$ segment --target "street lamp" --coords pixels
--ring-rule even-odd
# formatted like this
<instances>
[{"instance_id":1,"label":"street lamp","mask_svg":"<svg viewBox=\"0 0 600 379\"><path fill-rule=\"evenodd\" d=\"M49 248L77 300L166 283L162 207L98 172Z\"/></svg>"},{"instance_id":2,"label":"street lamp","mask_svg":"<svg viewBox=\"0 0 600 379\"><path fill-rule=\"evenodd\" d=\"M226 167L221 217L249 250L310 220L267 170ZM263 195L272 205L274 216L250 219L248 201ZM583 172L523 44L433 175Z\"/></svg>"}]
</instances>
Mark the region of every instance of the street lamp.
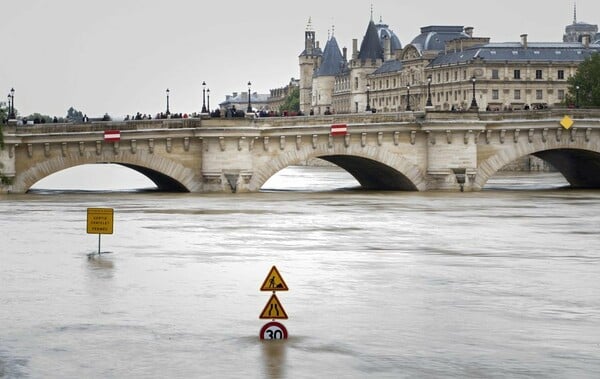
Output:
<instances>
[{"instance_id":1,"label":"street lamp","mask_svg":"<svg viewBox=\"0 0 600 379\"><path fill-rule=\"evenodd\" d=\"M203 102L202 109L201 113L207 113L207 109L205 103L206 105L206 85L205 81L202 82L203 90Z\"/></svg>"},{"instance_id":2,"label":"street lamp","mask_svg":"<svg viewBox=\"0 0 600 379\"><path fill-rule=\"evenodd\" d=\"M16 119L15 111L14 106L14 95L15 91L14 88L11 88L10 92L10 96L11 100L10 105L9 119Z\"/></svg>"},{"instance_id":3,"label":"street lamp","mask_svg":"<svg viewBox=\"0 0 600 379\"><path fill-rule=\"evenodd\" d=\"M478 105L476 101L475 93L475 89L476 79L474 75L471 79L472 83L472 100L470 108L472 110L476 110L478 109Z\"/></svg>"},{"instance_id":4,"label":"street lamp","mask_svg":"<svg viewBox=\"0 0 600 379\"><path fill-rule=\"evenodd\" d=\"M576 108L579 108L579 94L580 86L578 85L574 88L576 88ZM14 105L14 101L13 99L13 103Z\"/></svg>"},{"instance_id":5,"label":"street lamp","mask_svg":"<svg viewBox=\"0 0 600 379\"><path fill-rule=\"evenodd\" d=\"M248 85L248 104L247 111L248 113L252 113L251 98L251 82L249 81L247 85Z\"/></svg>"},{"instance_id":6,"label":"street lamp","mask_svg":"<svg viewBox=\"0 0 600 379\"><path fill-rule=\"evenodd\" d=\"M170 115L169 104L169 97L170 91L167 87L166 92L166 115L168 116Z\"/></svg>"},{"instance_id":7,"label":"street lamp","mask_svg":"<svg viewBox=\"0 0 600 379\"><path fill-rule=\"evenodd\" d=\"M210 91L209 87L206 91L207 97L207 111L210 112Z\"/></svg>"},{"instance_id":8,"label":"street lamp","mask_svg":"<svg viewBox=\"0 0 600 379\"><path fill-rule=\"evenodd\" d=\"M428 87L428 96L426 104L426 107L432 107L431 91L431 87L432 77L430 76L427 77Z\"/></svg>"},{"instance_id":9,"label":"street lamp","mask_svg":"<svg viewBox=\"0 0 600 379\"><path fill-rule=\"evenodd\" d=\"M368 83L366 86L366 93L367 99L366 112L371 111L370 100L370 86Z\"/></svg>"},{"instance_id":10,"label":"street lamp","mask_svg":"<svg viewBox=\"0 0 600 379\"><path fill-rule=\"evenodd\" d=\"M410 84L408 84L406 85L407 91L407 102L406 111L411 111L410 100Z\"/></svg>"}]
</instances>

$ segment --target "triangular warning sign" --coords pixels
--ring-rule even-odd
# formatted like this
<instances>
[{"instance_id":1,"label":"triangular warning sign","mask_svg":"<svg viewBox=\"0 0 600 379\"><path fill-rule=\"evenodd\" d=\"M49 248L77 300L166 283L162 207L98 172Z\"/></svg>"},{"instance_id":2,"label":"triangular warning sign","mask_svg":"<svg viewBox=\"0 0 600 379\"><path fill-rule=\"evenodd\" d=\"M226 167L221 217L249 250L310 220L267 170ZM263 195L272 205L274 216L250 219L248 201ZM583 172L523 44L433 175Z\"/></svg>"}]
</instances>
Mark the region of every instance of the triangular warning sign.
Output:
<instances>
[{"instance_id":1,"label":"triangular warning sign","mask_svg":"<svg viewBox=\"0 0 600 379\"><path fill-rule=\"evenodd\" d=\"M263 291L287 291L288 289L286 284L281 275L275 266L273 266L270 271L263 283L260 290Z\"/></svg>"},{"instance_id":2,"label":"triangular warning sign","mask_svg":"<svg viewBox=\"0 0 600 379\"><path fill-rule=\"evenodd\" d=\"M266 305L259 317L261 319L289 319L284 309L275 294L273 294Z\"/></svg>"}]
</instances>

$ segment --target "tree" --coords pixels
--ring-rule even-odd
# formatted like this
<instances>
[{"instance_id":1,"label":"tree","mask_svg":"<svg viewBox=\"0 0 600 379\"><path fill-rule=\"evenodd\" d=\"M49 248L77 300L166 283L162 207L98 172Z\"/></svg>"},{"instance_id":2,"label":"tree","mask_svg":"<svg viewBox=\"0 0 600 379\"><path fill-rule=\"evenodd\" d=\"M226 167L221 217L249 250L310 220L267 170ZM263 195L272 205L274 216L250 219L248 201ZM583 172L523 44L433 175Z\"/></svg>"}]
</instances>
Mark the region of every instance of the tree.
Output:
<instances>
[{"instance_id":1,"label":"tree","mask_svg":"<svg viewBox=\"0 0 600 379\"><path fill-rule=\"evenodd\" d=\"M32 121L36 124L41 123L48 123L52 122L53 118L52 117L47 115L43 115L39 113L34 113L26 117L26 119Z\"/></svg>"},{"instance_id":2,"label":"tree","mask_svg":"<svg viewBox=\"0 0 600 379\"><path fill-rule=\"evenodd\" d=\"M84 116L82 112L75 109L76 108L70 107L67 112L67 113L66 117L69 122L77 122L79 123L83 121Z\"/></svg>"},{"instance_id":3,"label":"tree","mask_svg":"<svg viewBox=\"0 0 600 379\"><path fill-rule=\"evenodd\" d=\"M585 59L579 66L576 74L568 79L569 86L569 94L566 100L568 104L575 104L581 106L585 106L600 107L600 53L594 53Z\"/></svg>"},{"instance_id":4,"label":"tree","mask_svg":"<svg viewBox=\"0 0 600 379\"><path fill-rule=\"evenodd\" d=\"M283 104L280 107L280 112L288 111L289 112L300 112L299 97L299 87L293 87L284 100Z\"/></svg>"}]
</instances>

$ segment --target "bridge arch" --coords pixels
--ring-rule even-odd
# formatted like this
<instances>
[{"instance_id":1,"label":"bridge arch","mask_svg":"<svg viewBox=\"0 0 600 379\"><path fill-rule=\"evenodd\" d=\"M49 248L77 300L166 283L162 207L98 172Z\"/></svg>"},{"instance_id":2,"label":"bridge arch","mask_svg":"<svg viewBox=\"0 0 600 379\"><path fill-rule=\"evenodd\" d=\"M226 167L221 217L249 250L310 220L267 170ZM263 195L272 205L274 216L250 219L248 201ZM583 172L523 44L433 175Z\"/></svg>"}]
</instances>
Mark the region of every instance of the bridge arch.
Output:
<instances>
[{"instance_id":1,"label":"bridge arch","mask_svg":"<svg viewBox=\"0 0 600 379\"><path fill-rule=\"evenodd\" d=\"M384 148L371 146L359 148L328 147L328 145L319 145L315 148L311 147L305 147L299 150L289 151L276 157L260 167L254 174L249 186L250 191L258 191L269 178L281 170L289 166L301 164L313 158L320 158L330 162L346 170L366 189L389 190L426 191L426 183L425 176L419 168L405 158Z\"/></svg>"},{"instance_id":2,"label":"bridge arch","mask_svg":"<svg viewBox=\"0 0 600 379\"><path fill-rule=\"evenodd\" d=\"M141 151L135 153L123 152L117 155L107 152L99 156L87 154L83 155L77 154L70 154L54 157L37 163L15 177L13 184L13 191L19 193L27 192L35 183L44 178L59 171L69 168L86 164L111 163L125 166L143 174L156 184L159 190L173 192L191 192L197 190L194 178L194 172L181 164L156 154L151 154Z\"/></svg>"},{"instance_id":3,"label":"bridge arch","mask_svg":"<svg viewBox=\"0 0 600 379\"><path fill-rule=\"evenodd\" d=\"M479 164L474 185L474 190L481 190L490 178L506 165L528 155L533 155L549 163L561 173L573 188L600 188L600 142L586 141L582 138L574 141L557 141L549 138L546 143L539 141L532 143L525 141L514 144L513 148L501 150Z\"/></svg>"}]
</instances>

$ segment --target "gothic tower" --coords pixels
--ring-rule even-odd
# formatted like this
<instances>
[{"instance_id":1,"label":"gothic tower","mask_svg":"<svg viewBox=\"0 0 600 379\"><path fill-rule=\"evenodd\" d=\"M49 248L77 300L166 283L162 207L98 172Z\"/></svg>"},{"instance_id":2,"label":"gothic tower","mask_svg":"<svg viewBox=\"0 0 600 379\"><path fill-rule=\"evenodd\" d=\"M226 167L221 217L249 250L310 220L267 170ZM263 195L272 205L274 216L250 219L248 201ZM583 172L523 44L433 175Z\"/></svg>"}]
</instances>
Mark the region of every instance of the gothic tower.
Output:
<instances>
[{"instance_id":1,"label":"gothic tower","mask_svg":"<svg viewBox=\"0 0 600 379\"><path fill-rule=\"evenodd\" d=\"M315 38L315 32L312 28L312 23L310 18L309 18L305 34L305 46L304 51L299 55L300 77L299 89L300 91L300 111L305 114L309 113L311 109L311 104L312 84L313 74L319 67L322 56L322 52Z\"/></svg>"}]
</instances>

